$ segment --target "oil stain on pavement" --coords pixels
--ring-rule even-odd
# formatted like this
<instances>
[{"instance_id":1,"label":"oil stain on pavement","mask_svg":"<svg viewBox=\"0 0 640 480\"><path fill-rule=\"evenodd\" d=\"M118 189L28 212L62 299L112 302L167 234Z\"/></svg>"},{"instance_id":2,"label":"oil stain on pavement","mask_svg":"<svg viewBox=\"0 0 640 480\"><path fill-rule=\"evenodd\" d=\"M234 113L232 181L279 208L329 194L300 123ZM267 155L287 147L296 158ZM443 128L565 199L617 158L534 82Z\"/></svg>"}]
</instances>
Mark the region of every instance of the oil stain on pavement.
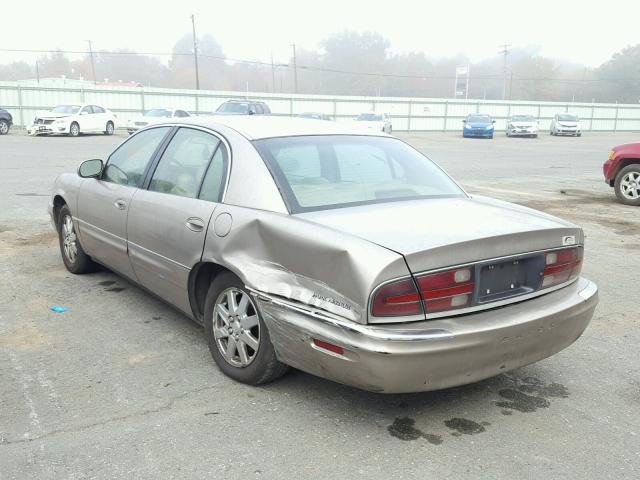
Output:
<instances>
[{"instance_id":1,"label":"oil stain on pavement","mask_svg":"<svg viewBox=\"0 0 640 480\"><path fill-rule=\"evenodd\" d=\"M486 422L480 423L470 420L463 418L454 418L445 421L444 424L450 429L455 431L452 434L456 436L464 434L466 435L475 434L481 433L485 431L485 425L490 425Z\"/></svg>"},{"instance_id":2,"label":"oil stain on pavement","mask_svg":"<svg viewBox=\"0 0 640 480\"><path fill-rule=\"evenodd\" d=\"M393 423L387 427L388 432L393 436L404 441L413 441L422 438L426 439L430 444L437 445L441 444L442 440L441 436L423 432L415 427L415 420L407 417L396 418Z\"/></svg>"},{"instance_id":3,"label":"oil stain on pavement","mask_svg":"<svg viewBox=\"0 0 640 480\"><path fill-rule=\"evenodd\" d=\"M549 398L568 398L569 394L568 389L563 385L556 383L546 384L538 379L533 377L525 377L516 388L511 388L501 389L498 393L504 400L495 402L495 405L503 409L502 413L508 415L510 410L514 410L525 413L529 413L534 412L541 408L548 408L550 405Z\"/></svg>"}]
</instances>

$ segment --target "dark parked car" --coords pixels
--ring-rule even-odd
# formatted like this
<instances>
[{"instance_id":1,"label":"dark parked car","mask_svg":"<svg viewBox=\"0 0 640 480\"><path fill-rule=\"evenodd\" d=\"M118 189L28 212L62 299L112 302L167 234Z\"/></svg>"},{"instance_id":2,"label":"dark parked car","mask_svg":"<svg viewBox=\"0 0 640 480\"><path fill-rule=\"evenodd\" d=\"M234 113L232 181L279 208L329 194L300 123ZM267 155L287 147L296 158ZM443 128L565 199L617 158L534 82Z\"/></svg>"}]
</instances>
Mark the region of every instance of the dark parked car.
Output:
<instances>
[{"instance_id":1,"label":"dark parked car","mask_svg":"<svg viewBox=\"0 0 640 480\"><path fill-rule=\"evenodd\" d=\"M0 135L6 135L9 131L9 130L13 123L12 115L8 111L4 109L0 108Z\"/></svg>"},{"instance_id":2,"label":"dark parked car","mask_svg":"<svg viewBox=\"0 0 640 480\"><path fill-rule=\"evenodd\" d=\"M615 194L620 202L627 205L640 206L640 143L632 143L615 146L609 153L608 159L603 166L603 171L606 182L615 189Z\"/></svg>"},{"instance_id":3,"label":"dark parked car","mask_svg":"<svg viewBox=\"0 0 640 480\"><path fill-rule=\"evenodd\" d=\"M271 114L271 110L266 103L259 101L229 100L220 105L214 113L217 114L230 114L243 115L266 114Z\"/></svg>"}]
</instances>

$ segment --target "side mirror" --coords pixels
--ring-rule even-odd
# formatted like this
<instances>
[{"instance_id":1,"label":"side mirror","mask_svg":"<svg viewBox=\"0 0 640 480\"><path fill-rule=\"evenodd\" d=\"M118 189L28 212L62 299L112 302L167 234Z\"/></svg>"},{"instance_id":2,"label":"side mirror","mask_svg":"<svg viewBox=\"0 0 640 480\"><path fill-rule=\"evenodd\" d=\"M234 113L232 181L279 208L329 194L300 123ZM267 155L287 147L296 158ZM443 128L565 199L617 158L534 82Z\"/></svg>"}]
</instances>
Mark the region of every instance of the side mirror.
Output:
<instances>
[{"instance_id":1,"label":"side mirror","mask_svg":"<svg viewBox=\"0 0 640 480\"><path fill-rule=\"evenodd\" d=\"M464 119L463 118L462 123L466 123L467 121L468 120Z\"/></svg>"},{"instance_id":2,"label":"side mirror","mask_svg":"<svg viewBox=\"0 0 640 480\"><path fill-rule=\"evenodd\" d=\"M99 177L102 173L104 166L102 159L92 159L82 162L78 169L78 175L83 178L95 178Z\"/></svg>"},{"instance_id":3,"label":"side mirror","mask_svg":"<svg viewBox=\"0 0 640 480\"><path fill-rule=\"evenodd\" d=\"M496 122L496 120L492 120L492 123L495 124Z\"/></svg>"},{"instance_id":4,"label":"side mirror","mask_svg":"<svg viewBox=\"0 0 640 480\"><path fill-rule=\"evenodd\" d=\"M81 110L80 115L86 115L89 113L86 111L82 111Z\"/></svg>"},{"instance_id":5,"label":"side mirror","mask_svg":"<svg viewBox=\"0 0 640 480\"><path fill-rule=\"evenodd\" d=\"M248 112L249 115L253 115L256 114L256 110L254 108L250 108Z\"/></svg>"}]
</instances>

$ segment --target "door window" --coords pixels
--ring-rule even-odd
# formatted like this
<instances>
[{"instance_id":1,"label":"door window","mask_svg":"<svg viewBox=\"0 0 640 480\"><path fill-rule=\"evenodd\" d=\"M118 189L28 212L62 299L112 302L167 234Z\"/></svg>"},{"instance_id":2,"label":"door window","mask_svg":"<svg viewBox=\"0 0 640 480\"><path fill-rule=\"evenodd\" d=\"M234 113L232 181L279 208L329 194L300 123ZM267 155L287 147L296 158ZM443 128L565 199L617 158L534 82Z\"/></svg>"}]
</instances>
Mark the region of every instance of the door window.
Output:
<instances>
[{"instance_id":1,"label":"door window","mask_svg":"<svg viewBox=\"0 0 640 480\"><path fill-rule=\"evenodd\" d=\"M192 198L197 198L204 175L220 141L217 137L202 131L188 128L181 128L174 136L161 158L156 168L149 186L149 190Z\"/></svg>"},{"instance_id":2,"label":"door window","mask_svg":"<svg viewBox=\"0 0 640 480\"><path fill-rule=\"evenodd\" d=\"M102 179L106 181L129 186L139 187L143 181L144 173L151 158L158 147L171 127L159 127L143 131L135 135L119 147L110 157L106 166Z\"/></svg>"},{"instance_id":3,"label":"door window","mask_svg":"<svg viewBox=\"0 0 640 480\"><path fill-rule=\"evenodd\" d=\"M101 107L94 105L92 106L93 112L93 113L100 114L106 113L105 112L105 110Z\"/></svg>"},{"instance_id":4,"label":"door window","mask_svg":"<svg viewBox=\"0 0 640 480\"><path fill-rule=\"evenodd\" d=\"M91 106L86 106L82 108L80 112L81 115L86 114L92 114L93 112Z\"/></svg>"}]
</instances>

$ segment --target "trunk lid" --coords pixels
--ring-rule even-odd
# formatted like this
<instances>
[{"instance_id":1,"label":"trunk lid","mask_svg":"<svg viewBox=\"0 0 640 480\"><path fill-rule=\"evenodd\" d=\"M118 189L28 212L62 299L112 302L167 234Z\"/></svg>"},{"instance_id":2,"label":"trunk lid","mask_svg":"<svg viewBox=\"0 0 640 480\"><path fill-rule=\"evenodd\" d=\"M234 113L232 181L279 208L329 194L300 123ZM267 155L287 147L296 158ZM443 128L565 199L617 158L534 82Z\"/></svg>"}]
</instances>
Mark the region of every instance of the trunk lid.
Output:
<instances>
[{"instance_id":1,"label":"trunk lid","mask_svg":"<svg viewBox=\"0 0 640 480\"><path fill-rule=\"evenodd\" d=\"M544 213L521 206L475 195L473 198L450 198L397 202L327 210L295 215L301 218L355 235L403 255L411 272L416 273L434 269L569 245L583 243L583 234L580 228L568 222Z\"/></svg>"}]
</instances>

